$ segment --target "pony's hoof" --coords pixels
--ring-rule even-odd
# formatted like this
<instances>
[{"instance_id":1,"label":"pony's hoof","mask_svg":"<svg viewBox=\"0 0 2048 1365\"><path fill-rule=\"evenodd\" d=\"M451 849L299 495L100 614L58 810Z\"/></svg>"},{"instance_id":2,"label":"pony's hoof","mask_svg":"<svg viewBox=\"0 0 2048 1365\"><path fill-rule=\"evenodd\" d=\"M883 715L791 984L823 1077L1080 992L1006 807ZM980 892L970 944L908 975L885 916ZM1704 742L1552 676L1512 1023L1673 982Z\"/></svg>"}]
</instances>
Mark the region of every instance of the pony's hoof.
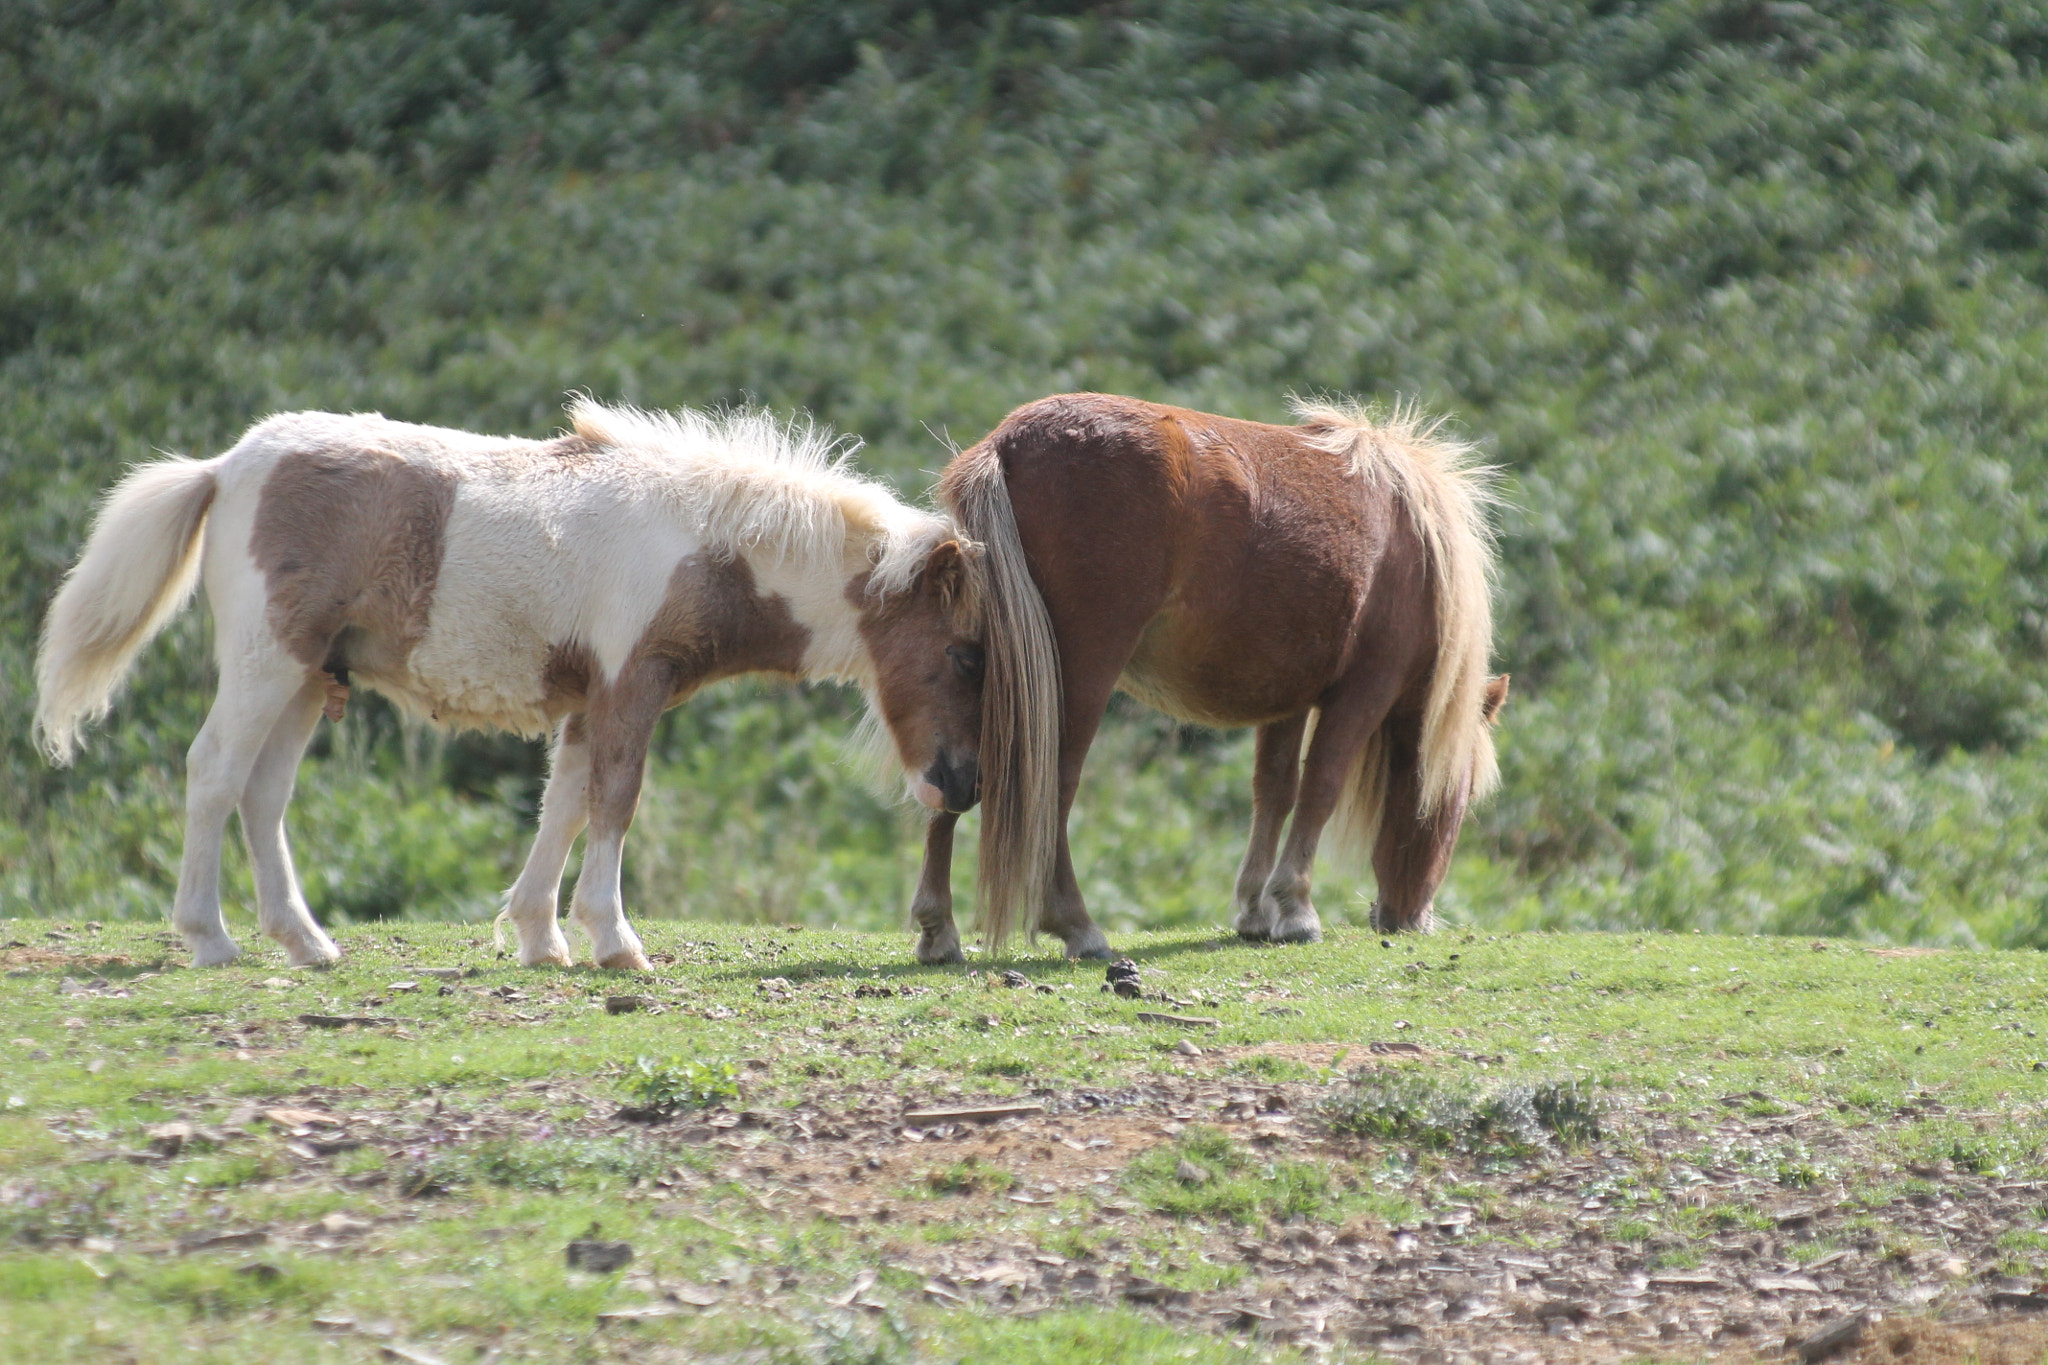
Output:
<instances>
[{"instance_id":1,"label":"pony's hoof","mask_svg":"<svg viewBox=\"0 0 2048 1365\"><path fill-rule=\"evenodd\" d=\"M557 939L554 943L544 944L532 952L522 949L519 955L519 962L522 967L536 968L541 967L556 967L567 968L574 964L565 941Z\"/></svg>"},{"instance_id":2,"label":"pony's hoof","mask_svg":"<svg viewBox=\"0 0 2048 1365\"><path fill-rule=\"evenodd\" d=\"M963 964L966 960L956 931L941 935L921 936L915 950L915 960L922 965L934 966Z\"/></svg>"},{"instance_id":3,"label":"pony's hoof","mask_svg":"<svg viewBox=\"0 0 2048 1365\"><path fill-rule=\"evenodd\" d=\"M635 948L616 952L598 961L598 967L605 970L647 973L652 971L652 965L641 950Z\"/></svg>"},{"instance_id":4,"label":"pony's hoof","mask_svg":"<svg viewBox=\"0 0 2048 1365\"><path fill-rule=\"evenodd\" d=\"M1386 914L1381 904L1376 902L1372 910L1371 925L1375 933L1430 933L1433 929L1433 905L1424 907L1405 922L1394 922L1393 918Z\"/></svg>"},{"instance_id":5,"label":"pony's hoof","mask_svg":"<svg viewBox=\"0 0 2048 1365\"><path fill-rule=\"evenodd\" d=\"M187 940L193 958L192 965L196 968L223 966L238 959L242 952L232 939L222 936Z\"/></svg>"},{"instance_id":6,"label":"pony's hoof","mask_svg":"<svg viewBox=\"0 0 2048 1365\"><path fill-rule=\"evenodd\" d=\"M326 969L339 962L343 955L337 946L323 934L315 938L302 938L282 944L286 949L289 964L295 968Z\"/></svg>"},{"instance_id":7,"label":"pony's hoof","mask_svg":"<svg viewBox=\"0 0 2048 1365\"><path fill-rule=\"evenodd\" d=\"M1070 960L1111 960L1115 955L1106 938L1099 930L1091 930L1089 934L1067 945L1065 956Z\"/></svg>"},{"instance_id":8,"label":"pony's hoof","mask_svg":"<svg viewBox=\"0 0 2048 1365\"><path fill-rule=\"evenodd\" d=\"M1318 921L1314 918L1293 923L1283 923L1275 929L1270 938L1272 942L1290 944L1307 944L1319 942L1324 938Z\"/></svg>"},{"instance_id":9,"label":"pony's hoof","mask_svg":"<svg viewBox=\"0 0 2048 1365\"><path fill-rule=\"evenodd\" d=\"M1275 919L1270 911L1260 906L1250 906L1240 911L1234 919L1232 927L1238 938L1252 942L1265 942L1271 938Z\"/></svg>"}]
</instances>

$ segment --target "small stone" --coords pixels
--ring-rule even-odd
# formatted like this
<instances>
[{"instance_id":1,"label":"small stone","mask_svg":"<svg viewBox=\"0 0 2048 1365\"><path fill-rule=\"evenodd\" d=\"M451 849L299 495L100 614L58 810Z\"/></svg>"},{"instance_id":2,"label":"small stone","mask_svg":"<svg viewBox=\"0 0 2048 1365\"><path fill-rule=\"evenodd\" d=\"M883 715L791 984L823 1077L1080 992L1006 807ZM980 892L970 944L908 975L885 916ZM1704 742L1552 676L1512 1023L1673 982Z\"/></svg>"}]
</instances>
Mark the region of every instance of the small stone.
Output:
<instances>
[{"instance_id":1,"label":"small stone","mask_svg":"<svg viewBox=\"0 0 2048 1365\"><path fill-rule=\"evenodd\" d=\"M154 1126L146 1130L146 1136L152 1149L166 1158L175 1157L194 1136L194 1129L189 1123L175 1121Z\"/></svg>"},{"instance_id":2,"label":"small stone","mask_svg":"<svg viewBox=\"0 0 2048 1365\"><path fill-rule=\"evenodd\" d=\"M1200 1185L1209 1182L1213 1177L1207 1169L1183 1157L1178 1161L1175 1172L1176 1179L1186 1185Z\"/></svg>"},{"instance_id":3,"label":"small stone","mask_svg":"<svg viewBox=\"0 0 2048 1365\"><path fill-rule=\"evenodd\" d=\"M1837 1319L1798 1342L1794 1348L1803 1365L1822 1360L1853 1346L1861 1340L1870 1319L1868 1313L1858 1312Z\"/></svg>"},{"instance_id":4,"label":"small stone","mask_svg":"<svg viewBox=\"0 0 2048 1365\"><path fill-rule=\"evenodd\" d=\"M1175 1044L1174 1051L1179 1055L1192 1058L1198 1058L1204 1055L1203 1050L1191 1041L1187 1039L1181 1039Z\"/></svg>"},{"instance_id":5,"label":"small stone","mask_svg":"<svg viewBox=\"0 0 2048 1365\"><path fill-rule=\"evenodd\" d=\"M599 1275L613 1273L631 1263L635 1255L630 1243L622 1241L605 1241L593 1239L580 1239L570 1242L565 1249L565 1256L568 1267Z\"/></svg>"}]
</instances>

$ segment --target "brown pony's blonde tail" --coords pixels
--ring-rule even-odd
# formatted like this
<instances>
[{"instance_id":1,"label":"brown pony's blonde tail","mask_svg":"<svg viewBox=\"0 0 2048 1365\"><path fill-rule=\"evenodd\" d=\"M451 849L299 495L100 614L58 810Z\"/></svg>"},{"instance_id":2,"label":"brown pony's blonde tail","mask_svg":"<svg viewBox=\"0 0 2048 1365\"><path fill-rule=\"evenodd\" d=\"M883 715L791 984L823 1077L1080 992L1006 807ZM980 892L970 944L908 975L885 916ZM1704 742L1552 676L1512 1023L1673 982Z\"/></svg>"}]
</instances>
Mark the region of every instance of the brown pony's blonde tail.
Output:
<instances>
[{"instance_id":1,"label":"brown pony's blonde tail","mask_svg":"<svg viewBox=\"0 0 2048 1365\"><path fill-rule=\"evenodd\" d=\"M1033 919L1044 904L1056 855L1058 831L1058 759L1062 698L1058 651L1045 605L1026 563L1002 466L991 444L984 442L955 457L942 477L938 495L964 533L983 547L975 572L984 628L985 665L980 758L982 823L979 850L979 923L990 951L998 949L1013 929L1020 905Z\"/></svg>"},{"instance_id":2,"label":"brown pony's blonde tail","mask_svg":"<svg viewBox=\"0 0 2048 1365\"><path fill-rule=\"evenodd\" d=\"M1437 651L1424 711L1419 744L1419 816L1426 818L1456 800L1462 788L1474 804L1498 786L1498 771L1486 706L1492 634L1493 539L1487 512L1497 501L1492 470L1475 464L1471 446L1441 435L1441 423L1404 407L1382 414L1352 404L1296 402L1296 412L1318 446L1349 458L1355 471L1369 483L1388 488L1405 509L1427 552L1437 625ZM1382 819L1390 754L1385 727L1367 743L1353 787L1345 799L1347 838L1363 838L1368 849Z\"/></svg>"},{"instance_id":3,"label":"brown pony's blonde tail","mask_svg":"<svg viewBox=\"0 0 2048 1365\"><path fill-rule=\"evenodd\" d=\"M67 576L46 617L36 668L38 697L33 729L38 747L56 764L68 764L76 749L80 729L105 715L135 656L187 602L197 584L203 531L216 488L214 463L176 458L136 467L103 501L84 554Z\"/></svg>"}]
</instances>

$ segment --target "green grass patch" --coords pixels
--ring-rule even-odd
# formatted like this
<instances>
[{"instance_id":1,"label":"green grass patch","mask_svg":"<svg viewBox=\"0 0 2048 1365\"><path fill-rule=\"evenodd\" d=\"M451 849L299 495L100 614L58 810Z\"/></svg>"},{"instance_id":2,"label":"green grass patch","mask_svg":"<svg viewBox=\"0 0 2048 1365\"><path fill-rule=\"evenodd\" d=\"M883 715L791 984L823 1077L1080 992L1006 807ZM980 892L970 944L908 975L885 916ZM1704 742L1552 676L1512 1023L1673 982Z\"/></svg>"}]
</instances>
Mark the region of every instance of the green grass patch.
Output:
<instances>
[{"instance_id":1,"label":"green grass patch","mask_svg":"<svg viewBox=\"0 0 2048 1365\"><path fill-rule=\"evenodd\" d=\"M1151 1208L1178 1217L1223 1220L1252 1224L1265 1220L1317 1219L1327 1221L1340 1217L1345 1210L1347 1187L1331 1167L1319 1163L1266 1158L1213 1126L1193 1125L1174 1142L1143 1154L1124 1168L1123 1187Z\"/></svg>"},{"instance_id":2,"label":"green grass patch","mask_svg":"<svg viewBox=\"0 0 2048 1365\"><path fill-rule=\"evenodd\" d=\"M567 1359L601 1310L638 1300L633 1276L789 1290L801 1304L836 1297L873 1269L872 1295L901 1320L915 1359L997 1338L1039 1345L1043 1320L972 1325L924 1291L927 1258L1040 1265L1022 1247L1185 1291L1236 1290L1258 1274L1213 1253L1261 1225L1300 1224L1309 1236L1375 1236L1465 1205L1474 1237L1532 1237L1521 1198L1502 1187L1529 1166L1574 1164L1534 1096L1551 1077L1577 1075L1601 1131L1579 1198L1599 1199L1608 1234L1652 1257L1672 1254L1660 1239L1779 1231L1747 1204L1689 1208L1703 1173L1731 1167L1773 1182L1802 1165L1817 1175L1796 1197L1857 1199L1874 1219L1890 1199L1943 1193L1954 1178L2041 1178L2038 1104L2005 1058L2006 1033L1956 1031L1953 1049L1900 1030L1894 1009L2035 1018L2032 955L1989 952L1886 959L1798 941L1672 936L1445 935L1400 952L1338 929L1314 949L1283 954L1194 930L1124 939L1171 994L1201 994L1219 1048L1247 1049L1208 1074L1231 1087L1287 1086L1299 1138L1256 1142L1260 1125L1190 1127L1095 1185L1071 1186L1039 1205L1028 1143L965 1160L950 1143L877 1140L876 1164L820 1169L782 1129L865 1125L897 1104L949 1104L1015 1087L1017 1078L975 1063L1027 1064L1031 1085L1063 1099L1159 1084L1158 1033L1134 1020L1139 1006L1099 991L1100 965L1064 963L1044 944L1025 967L1053 992L994 992L966 973L915 967L906 936L653 922L642 927L657 970L635 986L666 1008L613 1017L594 973L520 970L466 925L342 927L343 962L327 973L291 973L262 945L231 968L123 977L125 995L60 993L65 965L0 978L0 1010L21 1036L51 1040L19 1055L5 1089L26 1101L4 1118L15 1165L0 1178L0 1264L22 1289L0 1295L0 1331L52 1360L128 1353L245 1365L320 1354L310 1314L343 1313L438 1341L455 1360L495 1344L544 1360ZM768 1122L617 1124L648 1059L680 1057L746 1076L745 1104ZM1358 1093L1363 1076L1238 1067L1268 1046L1352 1047L1394 1035L1420 1041L1430 1059L1379 1074L1427 1078L1432 1088ZM725 1315L624 1331L707 1355L822 1351L823 1327L796 1316L747 1323ZM1236 1359L1237 1341L1177 1331L1134 1309L1105 1338L1199 1359ZM633 1268L588 1282L567 1273L562 1248L592 1226L637 1248ZM375 1038L300 1025L303 1011L350 1012L383 995L406 1022ZM331 1112L363 1148L308 1156L331 1124L298 1134L261 1111L279 1107ZM115 924L85 934L94 954L151 962L154 926ZM271 1245L169 1258L153 1253L202 1231L270 1230ZM1471 1124L1494 1096L1523 1090L1518 1148ZM148 1154L147 1127L178 1119L216 1136L165 1160ZM426 966L478 968L449 994L385 995ZM1810 1117L1744 1119L1719 1097L1763 1091ZM84 1065L114 1038L151 1064L118 1078ZM1324 1104L1365 1119L1312 1160ZM283 1254L332 1214L343 1229L319 1256ZM1869 1152L1850 1172L1822 1137L1836 1123ZM1859 1088L1893 1099L1870 1111L1836 1104ZM1090 1121L1083 1106L1056 1115L1084 1145ZM1285 972L1290 1013L1269 1013L1273 979ZM0 943L41 932L24 921L0 921ZM2015 1268L2041 1252L2018 1241L1999 1250ZM1987 1158L1977 1176L1959 1170L1958 1147ZM280 1277L232 1278L248 1264L274 1264ZM1757 984L1735 995L1715 989L1734 974ZM77 1322L107 1329L84 1345ZM962 1140L1001 1144L998 1128Z\"/></svg>"},{"instance_id":3,"label":"green grass patch","mask_svg":"<svg viewBox=\"0 0 2048 1365\"><path fill-rule=\"evenodd\" d=\"M921 1182L923 1189L938 1195L984 1194L1000 1194L1015 1188L1017 1180L1013 1173L983 1163L971 1156L960 1161L933 1168L924 1175Z\"/></svg>"},{"instance_id":4,"label":"green grass patch","mask_svg":"<svg viewBox=\"0 0 2048 1365\"><path fill-rule=\"evenodd\" d=\"M437 1154L405 1171L402 1187L410 1194L426 1196L446 1194L469 1185L487 1185L504 1189L556 1193L570 1191L593 1192L613 1189L662 1174L675 1164L675 1158L653 1144L633 1138L604 1139L490 1140L458 1150Z\"/></svg>"}]
</instances>

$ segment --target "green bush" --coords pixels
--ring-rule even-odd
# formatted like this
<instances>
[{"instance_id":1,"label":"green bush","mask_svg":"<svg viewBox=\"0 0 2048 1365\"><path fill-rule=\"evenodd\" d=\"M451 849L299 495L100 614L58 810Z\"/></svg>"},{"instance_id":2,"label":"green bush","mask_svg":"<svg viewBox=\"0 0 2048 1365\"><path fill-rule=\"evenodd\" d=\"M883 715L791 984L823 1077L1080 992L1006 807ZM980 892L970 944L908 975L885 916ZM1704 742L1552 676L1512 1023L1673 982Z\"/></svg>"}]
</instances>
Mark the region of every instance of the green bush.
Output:
<instances>
[{"instance_id":1,"label":"green bush","mask_svg":"<svg viewBox=\"0 0 2048 1365\"><path fill-rule=\"evenodd\" d=\"M1477 1092L1463 1085L1444 1084L1417 1072L1362 1070L1353 1074L1347 1086L1323 1102L1320 1115L1333 1132L1376 1138L1423 1150L1460 1150L1487 1154L1522 1155L1555 1143L1576 1149L1600 1138L1602 1105L1575 1082L1530 1084L1512 1083Z\"/></svg>"},{"instance_id":2,"label":"green bush","mask_svg":"<svg viewBox=\"0 0 2048 1365\"><path fill-rule=\"evenodd\" d=\"M671 1115L722 1105L739 1099L739 1067L729 1062L711 1062L700 1059L676 1057L662 1060L640 1055L636 1060L638 1075L629 1082L629 1091L642 1107Z\"/></svg>"}]
</instances>

